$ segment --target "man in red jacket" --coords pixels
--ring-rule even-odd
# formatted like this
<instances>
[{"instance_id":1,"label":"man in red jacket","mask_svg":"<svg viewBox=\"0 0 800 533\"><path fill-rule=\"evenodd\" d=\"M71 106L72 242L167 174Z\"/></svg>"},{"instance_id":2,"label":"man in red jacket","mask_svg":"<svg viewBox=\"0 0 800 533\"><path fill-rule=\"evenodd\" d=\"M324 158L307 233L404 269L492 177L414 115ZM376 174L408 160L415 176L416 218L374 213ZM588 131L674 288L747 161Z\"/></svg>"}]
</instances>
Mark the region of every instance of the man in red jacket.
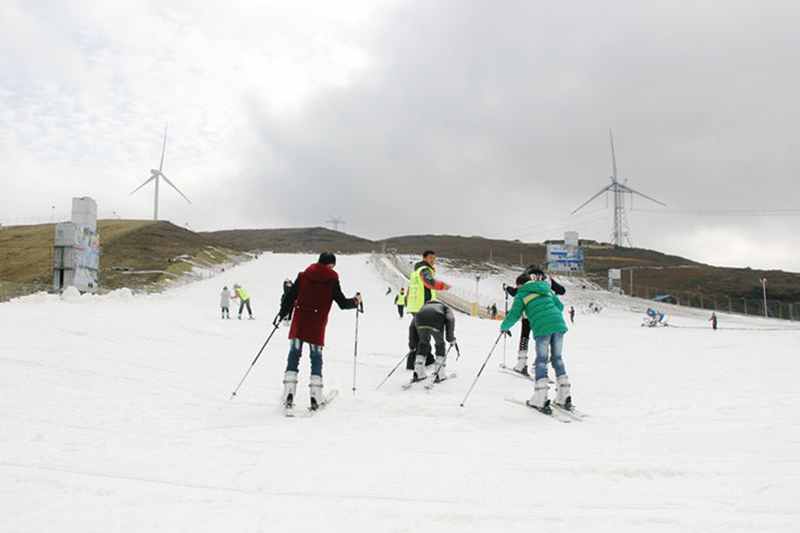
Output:
<instances>
[{"instance_id":1,"label":"man in red jacket","mask_svg":"<svg viewBox=\"0 0 800 533\"><path fill-rule=\"evenodd\" d=\"M308 343L310 347L311 370L310 385L310 395L311 409L315 410L324 402L322 376L322 349L324 345L325 331L332 302L336 302L341 309L353 309L361 304L361 297L358 292L354 298L345 298L341 290L338 275L335 271L336 258L334 254L326 252L320 255L318 262L311 265L298 275L293 285L282 301L279 320L287 316L293 309L293 316L289 333L290 347L284 381L283 403L286 408L293 408L298 378L298 370L303 344Z\"/></svg>"}]
</instances>

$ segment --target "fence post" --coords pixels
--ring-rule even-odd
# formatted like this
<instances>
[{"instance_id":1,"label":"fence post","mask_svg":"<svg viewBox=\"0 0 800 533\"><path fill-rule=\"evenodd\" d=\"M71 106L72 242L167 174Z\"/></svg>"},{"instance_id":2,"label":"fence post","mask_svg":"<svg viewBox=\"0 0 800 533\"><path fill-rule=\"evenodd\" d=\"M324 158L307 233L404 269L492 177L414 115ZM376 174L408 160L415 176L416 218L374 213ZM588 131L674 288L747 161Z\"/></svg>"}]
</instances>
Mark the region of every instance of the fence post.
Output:
<instances>
[{"instance_id":1,"label":"fence post","mask_svg":"<svg viewBox=\"0 0 800 533\"><path fill-rule=\"evenodd\" d=\"M700 305L701 309L705 309L704 305L704 301L702 293L699 294L700 301Z\"/></svg>"},{"instance_id":2,"label":"fence post","mask_svg":"<svg viewBox=\"0 0 800 533\"><path fill-rule=\"evenodd\" d=\"M748 314L746 298L742 298L743 300L744 314L746 315Z\"/></svg>"}]
</instances>

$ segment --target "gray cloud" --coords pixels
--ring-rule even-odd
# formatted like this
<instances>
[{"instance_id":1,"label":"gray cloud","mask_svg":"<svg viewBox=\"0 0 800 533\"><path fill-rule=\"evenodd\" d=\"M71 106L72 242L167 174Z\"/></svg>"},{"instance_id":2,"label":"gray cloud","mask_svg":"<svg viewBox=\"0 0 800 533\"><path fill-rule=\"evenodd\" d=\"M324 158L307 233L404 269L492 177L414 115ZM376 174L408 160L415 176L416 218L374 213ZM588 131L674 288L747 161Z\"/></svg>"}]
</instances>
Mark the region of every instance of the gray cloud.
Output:
<instances>
[{"instance_id":1,"label":"gray cloud","mask_svg":"<svg viewBox=\"0 0 800 533\"><path fill-rule=\"evenodd\" d=\"M795 181L798 160L793 124L798 120L799 77L793 67L798 41L792 22L800 12L794 3L677 2L659 6L638 2L562 4L521 2L421 2L403 6L385 18L369 48L376 63L349 89L325 94L292 121L275 121L265 112L258 124L268 161L253 153L251 163L263 180L252 184L253 209L271 197L270 210L288 223L315 224L334 213L347 218L352 231L374 237L400 233L445 232L545 239L574 226L588 237L609 239L611 214L601 199L581 217L569 218L568 213L607 183L610 167L606 129L615 129L620 174L633 186L681 210L795 207L800 188ZM718 262L778 264L800 268L792 252L800 242L791 229L798 217L719 217L648 213L655 207L637 199L630 217L633 242ZM744 245L733 256L725 246L727 236ZM763 238L778 246L760 246Z\"/></svg>"},{"instance_id":2,"label":"gray cloud","mask_svg":"<svg viewBox=\"0 0 800 533\"><path fill-rule=\"evenodd\" d=\"M630 218L633 243L715 263L800 269L798 216L733 216L728 210L797 207L797 136L799 79L795 65L799 39L794 24L800 11L794 2L588 2L389 1L383 4L353 0L336 6L303 2L292 8L266 3L258 12L196 4L147 7L136 1L111 7L80 1L55 11L38 3L10 1L0 11L0 155L9 165L1 181L0 207L5 221L38 212L71 195L92 194L101 201L101 211L145 218L150 211L150 195L126 196L157 162L163 121L171 121L166 173L194 200L190 207L168 191L163 197L162 212L174 221L203 229L318 224L335 214L346 218L348 231L370 237L429 232L543 240L575 228L588 238L609 239L612 214L601 199L574 218L568 213L606 184L611 170L606 131L614 128L620 174L631 186L669 203L672 213L653 213L654 207L636 199Z\"/></svg>"}]
</instances>

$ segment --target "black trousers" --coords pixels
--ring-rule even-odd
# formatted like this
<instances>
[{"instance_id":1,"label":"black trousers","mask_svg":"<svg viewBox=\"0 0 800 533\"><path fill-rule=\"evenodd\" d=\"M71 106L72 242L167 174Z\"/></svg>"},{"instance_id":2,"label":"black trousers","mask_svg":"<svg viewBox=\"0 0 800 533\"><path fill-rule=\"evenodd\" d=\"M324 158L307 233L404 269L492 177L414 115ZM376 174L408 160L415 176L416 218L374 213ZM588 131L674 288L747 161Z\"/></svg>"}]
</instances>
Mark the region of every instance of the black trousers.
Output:
<instances>
[{"instance_id":1,"label":"black trousers","mask_svg":"<svg viewBox=\"0 0 800 533\"><path fill-rule=\"evenodd\" d=\"M404 314L404 306L400 305L397 306L399 317L402 318L403 318Z\"/></svg>"},{"instance_id":2,"label":"black trousers","mask_svg":"<svg viewBox=\"0 0 800 533\"><path fill-rule=\"evenodd\" d=\"M420 355L426 355L426 365L428 359L430 359L432 351L431 348L431 339L433 339L435 344L435 352L436 356L444 356L446 352L445 349L445 339L442 331L436 330L429 328L418 328L418 336L419 340L417 353Z\"/></svg>"},{"instance_id":3,"label":"black trousers","mask_svg":"<svg viewBox=\"0 0 800 533\"><path fill-rule=\"evenodd\" d=\"M246 307L250 317L251 315L252 317L252 312L250 304L250 300L249 299L247 300L241 300L238 313L240 317L241 316L244 309Z\"/></svg>"},{"instance_id":4,"label":"black trousers","mask_svg":"<svg viewBox=\"0 0 800 533\"><path fill-rule=\"evenodd\" d=\"M527 352L528 350L529 342L531 331L530 323L527 318L523 318L521 327L519 349L520 352Z\"/></svg>"},{"instance_id":5,"label":"black trousers","mask_svg":"<svg viewBox=\"0 0 800 533\"><path fill-rule=\"evenodd\" d=\"M416 325L416 316L411 321L409 327L409 352L407 355L407 364L406 366L407 370L413 370L418 347L420 340L418 331ZM434 363L436 358L428 352L426 360L426 365L430 365Z\"/></svg>"}]
</instances>

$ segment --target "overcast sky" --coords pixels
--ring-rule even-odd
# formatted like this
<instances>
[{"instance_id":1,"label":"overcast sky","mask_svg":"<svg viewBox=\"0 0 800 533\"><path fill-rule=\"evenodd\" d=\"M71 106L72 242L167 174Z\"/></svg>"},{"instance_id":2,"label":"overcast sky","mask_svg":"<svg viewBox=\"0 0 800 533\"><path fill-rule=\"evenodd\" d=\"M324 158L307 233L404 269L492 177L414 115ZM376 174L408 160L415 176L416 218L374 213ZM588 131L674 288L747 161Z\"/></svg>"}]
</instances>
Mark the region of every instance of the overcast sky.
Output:
<instances>
[{"instance_id":1,"label":"overcast sky","mask_svg":"<svg viewBox=\"0 0 800 533\"><path fill-rule=\"evenodd\" d=\"M451 233L539 241L576 229L583 237L609 241L613 214L603 196L574 217L569 213L607 184L611 170L608 130L614 131L620 177L632 187L667 203L666 209L636 198L629 216L632 243L716 264L800 270L800 101L800 4L794 1L604 2L340 0L336 2L228 2L66 1L3 0L0 9L0 223L44 222L68 214L71 196L93 195L103 217L151 218L153 186L129 195L159 162L164 124L170 125L164 173L193 201L190 206L171 189L162 189L161 218L196 229L250 228L321 225L333 215L346 219L345 231L372 238L415 233Z\"/></svg>"}]
</instances>

